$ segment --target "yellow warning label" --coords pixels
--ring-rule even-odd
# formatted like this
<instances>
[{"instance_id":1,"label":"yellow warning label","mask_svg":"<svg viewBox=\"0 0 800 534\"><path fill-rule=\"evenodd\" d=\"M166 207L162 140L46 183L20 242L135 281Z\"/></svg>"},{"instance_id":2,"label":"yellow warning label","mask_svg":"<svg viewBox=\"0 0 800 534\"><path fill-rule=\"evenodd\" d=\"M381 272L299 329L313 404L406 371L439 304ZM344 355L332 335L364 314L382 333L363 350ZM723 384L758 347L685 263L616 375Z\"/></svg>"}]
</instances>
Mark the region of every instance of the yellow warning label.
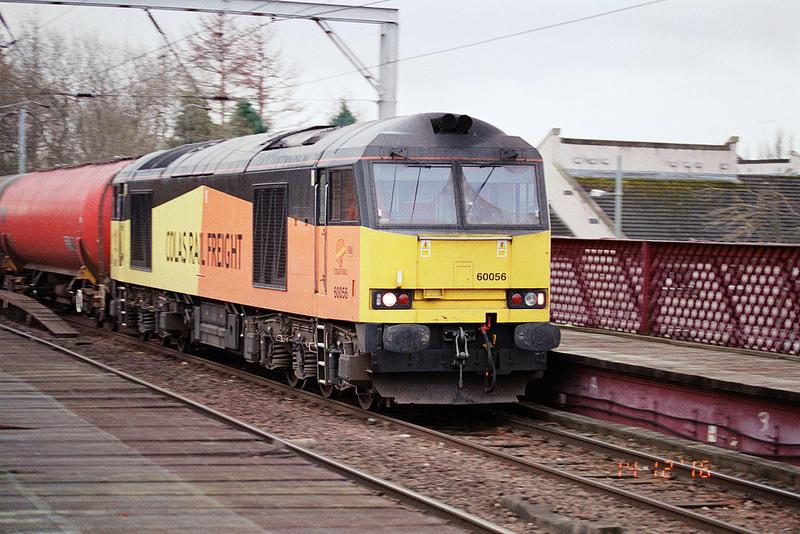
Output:
<instances>
[{"instance_id":1,"label":"yellow warning label","mask_svg":"<svg viewBox=\"0 0 800 534\"><path fill-rule=\"evenodd\" d=\"M426 258L431 256L431 240L420 240L420 257Z\"/></svg>"},{"instance_id":2,"label":"yellow warning label","mask_svg":"<svg viewBox=\"0 0 800 534\"><path fill-rule=\"evenodd\" d=\"M508 257L508 241L504 240L497 240L497 257Z\"/></svg>"}]
</instances>

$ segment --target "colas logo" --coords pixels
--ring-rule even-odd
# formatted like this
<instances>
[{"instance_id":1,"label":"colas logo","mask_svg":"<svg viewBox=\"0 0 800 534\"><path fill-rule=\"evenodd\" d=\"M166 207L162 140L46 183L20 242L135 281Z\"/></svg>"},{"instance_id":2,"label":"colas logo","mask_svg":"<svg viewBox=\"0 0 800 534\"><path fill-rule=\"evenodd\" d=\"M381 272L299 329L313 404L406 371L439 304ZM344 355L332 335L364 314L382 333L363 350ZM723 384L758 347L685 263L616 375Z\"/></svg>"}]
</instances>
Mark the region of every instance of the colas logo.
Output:
<instances>
[{"instance_id":1,"label":"colas logo","mask_svg":"<svg viewBox=\"0 0 800 534\"><path fill-rule=\"evenodd\" d=\"M347 249L346 243L344 239L337 239L335 246L336 253L335 254L335 258L339 268L342 268L345 255L346 255Z\"/></svg>"},{"instance_id":2,"label":"colas logo","mask_svg":"<svg viewBox=\"0 0 800 534\"><path fill-rule=\"evenodd\" d=\"M334 270L334 274L339 275L347 275L347 270L343 266L344 257L348 254L348 248L346 243L344 239L338 239L335 244L335 259L337 266Z\"/></svg>"}]
</instances>

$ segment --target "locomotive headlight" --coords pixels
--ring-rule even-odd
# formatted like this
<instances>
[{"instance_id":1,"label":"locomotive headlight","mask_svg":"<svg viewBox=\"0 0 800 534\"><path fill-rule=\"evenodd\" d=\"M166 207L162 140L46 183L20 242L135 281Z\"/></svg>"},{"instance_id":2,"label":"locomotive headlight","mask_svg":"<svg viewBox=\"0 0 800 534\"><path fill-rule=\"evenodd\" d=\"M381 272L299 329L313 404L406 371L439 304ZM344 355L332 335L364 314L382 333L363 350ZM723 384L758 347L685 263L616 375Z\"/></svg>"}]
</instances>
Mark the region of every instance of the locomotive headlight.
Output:
<instances>
[{"instance_id":1,"label":"locomotive headlight","mask_svg":"<svg viewBox=\"0 0 800 534\"><path fill-rule=\"evenodd\" d=\"M408 309L412 308L413 290L397 289L381 289L379 290L372 290L372 294L371 305L372 309Z\"/></svg>"},{"instance_id":2,"label":"locomotive headlight","mask_svg":"<svg viewBox=\"0 0 800 534\"><path fill-rule=\"evenodd\" d=\"M394 307L398 300L396 295L392 292L385 292L381 298L381 302L384 307Z\"/></svg>"},{"instance_id":3,"label":"locomotive headlight","mask_svg":"<svg viewBox=\"0 0 800 534\"><path fill-rule=\"evenodd\" d=\"M527 292L524 297L524 301L526 306L529 307L533 307L537 302L537 294L533 292Z\"/></svg>"}]
</instances>

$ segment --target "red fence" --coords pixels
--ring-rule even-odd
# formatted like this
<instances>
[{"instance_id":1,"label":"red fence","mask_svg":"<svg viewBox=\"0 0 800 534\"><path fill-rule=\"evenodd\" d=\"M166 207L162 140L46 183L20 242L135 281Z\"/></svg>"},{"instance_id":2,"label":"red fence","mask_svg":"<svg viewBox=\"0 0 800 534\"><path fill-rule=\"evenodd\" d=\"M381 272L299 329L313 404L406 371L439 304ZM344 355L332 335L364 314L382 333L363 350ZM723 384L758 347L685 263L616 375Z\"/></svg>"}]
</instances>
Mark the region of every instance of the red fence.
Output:
<instances>
[{"instance_id":1,"label":"red fence","mask_svg":"<svg viewBox=\"0 0 800 534\"><path fill-rule=\"evenodd\" d=\"M683 242L652 242L621 240L595 240L554 238L552 245L552 318L554 322L726 346L796 355L800 354L800 246L715 244Z\"/></svg>"}]
</instances>

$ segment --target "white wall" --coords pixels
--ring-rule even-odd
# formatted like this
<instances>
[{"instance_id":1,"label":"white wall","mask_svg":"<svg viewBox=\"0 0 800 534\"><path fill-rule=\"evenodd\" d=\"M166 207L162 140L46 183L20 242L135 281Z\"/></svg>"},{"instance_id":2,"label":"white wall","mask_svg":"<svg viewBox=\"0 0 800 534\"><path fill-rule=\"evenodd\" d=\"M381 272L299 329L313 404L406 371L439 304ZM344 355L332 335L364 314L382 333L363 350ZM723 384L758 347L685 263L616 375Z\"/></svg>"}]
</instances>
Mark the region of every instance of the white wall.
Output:
<instances>
[{"instance_id":1,"label":"white wall","mask_svg":"<svg viewBox=\"0 0 800 534\"><path fill-rule=\"evenodd\" d=\"M712 150L700 148L691 148L690 144L684 148L640 146L595 145L560 143L557 164L573 173L584 171L589 175L599 172L616 172L618 155L622 157L622 168L624 173L663 174L718 175L734 177L737 173L738 157L736 153L737 138L732 138L727 144L727 150Z\"/></svg>"},{"instance_id":2,"label":"white wall","mask_svg":"<svg viewBox=\"0 0 800 534\"><path fill-rule=\"evenodd\" d=\"M543 157L548 200L550 206L575 236L585 238L614 238L614 227L603 212L575 181L558 169L557 164L560 160L560 151L563 146L560 142L559 129L553 129L540 144L538 148Z\"/></svg>"},{"instance_id":3,"label":"white wall","mask_svg":"<svg viewBox=\"0 0 800 534\"><path fill-rule=\"evenodd\" d=\"M787 162L771 162L745 161L738 164L739 174L748 175L800 175L800 154L792 151Z\"/></svg>"}]
</instances>

